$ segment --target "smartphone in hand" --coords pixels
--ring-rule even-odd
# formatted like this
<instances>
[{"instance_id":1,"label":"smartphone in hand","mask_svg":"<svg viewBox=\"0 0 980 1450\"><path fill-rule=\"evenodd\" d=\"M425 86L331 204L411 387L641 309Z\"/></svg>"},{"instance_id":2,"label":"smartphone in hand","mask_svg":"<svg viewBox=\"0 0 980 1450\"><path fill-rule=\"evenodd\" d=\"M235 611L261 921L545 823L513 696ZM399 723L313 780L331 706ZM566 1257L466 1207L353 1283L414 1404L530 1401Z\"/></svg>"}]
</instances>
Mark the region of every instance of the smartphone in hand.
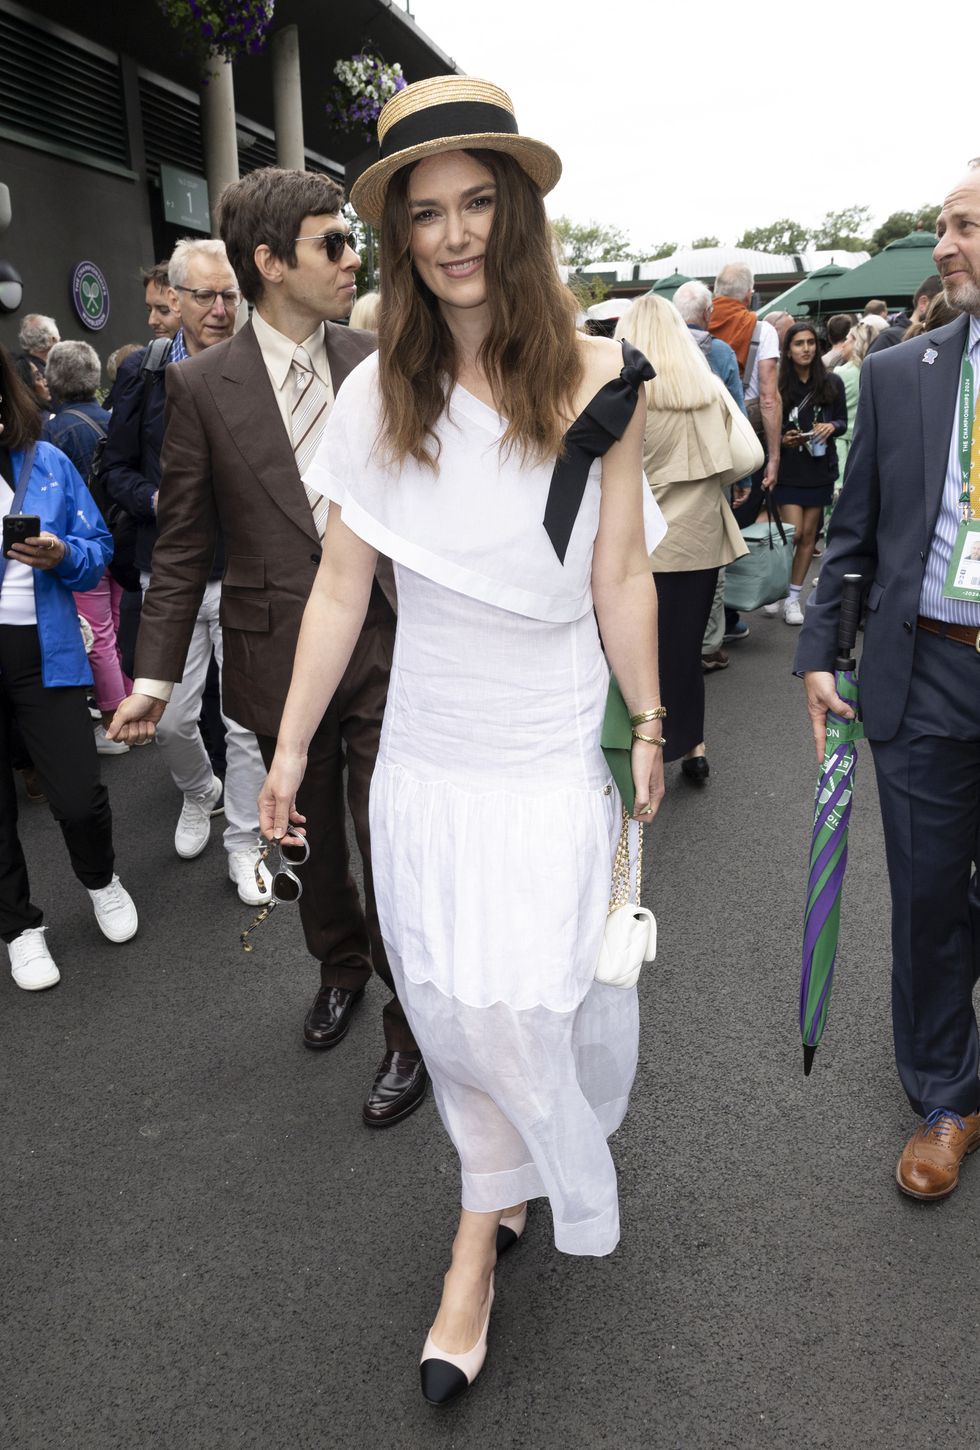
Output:
<instances>
[{"instance_id":1,"label":"smartphone in hand","mask_svg":"<svg viewBox=\"0 0 980 1450\"><path fill-rule=\"evenodd\" d=\"M12 546L23 543L29 538L36 538L41 533L41 522L39 516L22 514L14 515L9 514L3 517L2 526L2 554L7 557Z\"/></svg>"}]
</instances>

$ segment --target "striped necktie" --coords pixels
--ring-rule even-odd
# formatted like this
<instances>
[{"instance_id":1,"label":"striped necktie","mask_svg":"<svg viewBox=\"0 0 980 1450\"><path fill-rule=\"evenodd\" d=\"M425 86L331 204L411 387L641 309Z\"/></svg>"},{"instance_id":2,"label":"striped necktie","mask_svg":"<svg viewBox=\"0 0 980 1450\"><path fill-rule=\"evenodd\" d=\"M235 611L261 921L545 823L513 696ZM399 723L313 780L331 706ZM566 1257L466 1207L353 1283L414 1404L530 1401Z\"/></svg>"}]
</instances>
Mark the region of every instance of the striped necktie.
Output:
<instances>
[{"instance_id":1,"label":"striped necktie","mask_svg":"<svg viewBox=\"0 0 980 1450\"><path fill-rule=\"evenodd\" d=\"M330 392L314 370L308 352L301 346L296 346L291 366L292 395L291 404L291 437L297 466L312 511L314 524L321 541L325 530L329 501L315 489L306 484L304 476L317 450L326 424L330 403Z\"/></svg>"}]
</instances>

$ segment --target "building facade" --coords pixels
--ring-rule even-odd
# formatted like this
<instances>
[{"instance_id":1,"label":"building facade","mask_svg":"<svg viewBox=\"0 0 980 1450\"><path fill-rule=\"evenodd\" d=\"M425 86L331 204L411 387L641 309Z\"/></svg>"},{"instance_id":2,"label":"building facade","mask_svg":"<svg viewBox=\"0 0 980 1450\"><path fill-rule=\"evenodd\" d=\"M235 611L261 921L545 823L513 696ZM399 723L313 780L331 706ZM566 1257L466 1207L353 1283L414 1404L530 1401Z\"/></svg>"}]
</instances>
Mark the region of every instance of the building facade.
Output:
<instances>
[{"instance_id":1,"label":"building facade","mask_svg":"<svg viewBox=\"0 0 980 1450\"><path fill-rule=\"evenodd\" d=\"M0 0L0 48L4 75L0 91L0 181L9 191L11 220L0 234L0 261L19 275L24 292L17 311L0 313L0 342L15 351L20 320L27 311L53 315L64 338L84 338L103 358L123 343L148 339L139 269L169 255L181 235L211 235L208 178L213 184L265 165L298 165L326 172L343 184L346 170L365 149L365 136L336 132L326 123L324 107L335 61L368 48L401 65L408 81L455 70L454 62L418 29L408 12L387 0L350 0L341 8L310 0L277 0L268 47L261 53L225 67L210 90L200 88L197 63L185 55L155 0L132 0L127 5L79 6L76 0L36 0L30 5Z\"/></svg>"}]
</instances>

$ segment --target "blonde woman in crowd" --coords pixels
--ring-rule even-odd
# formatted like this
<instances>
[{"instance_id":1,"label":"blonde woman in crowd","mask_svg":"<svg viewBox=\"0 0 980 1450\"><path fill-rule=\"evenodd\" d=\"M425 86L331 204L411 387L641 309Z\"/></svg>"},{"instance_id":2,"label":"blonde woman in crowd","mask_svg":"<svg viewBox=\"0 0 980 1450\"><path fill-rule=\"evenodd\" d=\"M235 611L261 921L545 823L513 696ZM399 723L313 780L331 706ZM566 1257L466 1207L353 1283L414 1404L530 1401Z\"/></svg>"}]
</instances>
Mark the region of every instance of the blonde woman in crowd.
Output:
<instances>
[{"instance_id":1,"label":"blonde woman in crowd","mask_svg":"<svg viewBox=\"0 0 980 1450\"><path fill-rule=\"evenodd\" d=\"M352 310L349 323L350 327L369 331L377 331L380 305L380 294L376 291L369 291L358 297Z\"/></svg>"},{"instance_id":2,"label":"blonde woman in crowd","mask_svg":"<svg viewBox=\"0 0 980 1450\"><path fill-rule=\"evenodd\" d=\"M867 318L850 328L844 345L845 359L834 370L843 382L847 412L847 428L837 441L839 472L837 487L838 492L843 480L846 462L853 435L859 391L861 366L876 335L876 330L868 324Z\"/></svg>"},{"instance_id":3,"label":"blonde woman in crowd","mask_svg":"<svg viewBox=\"0 0 980 1450\"><path fill-rule=\"evenodd\" d=\"M670 724L665 760L680 759L684 777L700 787L710 775L704 738L704 679L700 652L720 568L747 552L724 490L734 480L731 441L732 415L724 399L724 385L713 374L677 308L652 294L639 298L617 327L616 338L630 341L651 360L657 377L646 384L647 402L643 464L648 483L669 527L667 534L650 558L659 602L659 654L662 693Z\"/></svg>"}]
</instances>

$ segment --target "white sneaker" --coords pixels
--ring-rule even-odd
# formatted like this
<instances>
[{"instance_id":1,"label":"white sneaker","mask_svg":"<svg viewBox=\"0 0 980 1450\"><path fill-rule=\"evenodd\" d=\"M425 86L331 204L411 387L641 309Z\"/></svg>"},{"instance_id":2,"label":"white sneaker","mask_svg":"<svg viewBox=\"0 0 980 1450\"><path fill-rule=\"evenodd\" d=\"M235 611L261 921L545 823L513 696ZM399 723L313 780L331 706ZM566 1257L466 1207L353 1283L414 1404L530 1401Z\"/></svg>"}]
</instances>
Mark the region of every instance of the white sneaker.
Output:
<instances>
[{"instance_id":1,"label":"white sneaker","mask_svg":"<svg viewBox=\"0 0 980 1450\"><path fill-rule=\"evenodd\" d=\"M801 626L804 621L804 613L798 599L794 598L788 598L784 604L784 620L786 624L794 626Z\"/></svg>"},{"instance_id":2,"label":"white sneaker","mask_svg":"<svg viewBox=\"0 0 980 1450\"><path fill-rule=\"evenodd\" d=\"M44 938L44 926L25 930L7 946L14 983L24 990L37 991L52 987L60 981L60 973L51 955Z\"/></svg>"},{"instance_id":3,"label":"white sneaker","mask_svg":"<svg viewBox=\"0 0 980 1450\"><path fill-rule=\"evenodd\" d=\"M94 730L97 753L101 755L112 756L129 752L130 746L122 741L109 739L104 726L101 722Z\"/></svg>"},{"instance_id":4,"label":"white sneaker","mask_svg":"<svg viewBox=\"0 0 980 1450\"><path fill-rule=\"evenodd\" d=\"M194 859L203 852L209 842L211 816L221 798L223 791L222 782L217 776L213 776L210 790L202 797L198 798L185 794L183 798L183 806L177 825L174 841L176 852L182 859Z\"/></svg>"},{"instance_id":5,"label":"white sneaker","mask_svg":"<svg viewBox=\"0 0 980 1450\"><path fill-rule=\"evenodd\" d=\"M260 906L268 904L272 900L270 888L271 877L264 864L258 865L262 850L258 847L228 853L228 869L229 879L235 884L240 900L249 906Z\"/></svg>"},{"instance_id":6,"label":"white sneaker","mask_svg":"<svg viewBox=\"0 0 980 1450\"><path fill-rule=\"evenodd\" d=\"M114 875L110 884L103 888L89 891L98 925L104 936L111 941L121 943L131 939L136 933L138 926L138 915L132 899L119 880L118 876Z\"/></svg>"},{"instance_id":7,"label":"white sneaker","mask_svg":"<svg viewBox=\"0 0 980 1450\"><path fill-rule=\"evenodd\" d=\"M762 612L766 615L772 617L776 616L785 606L788 597L784 597L783 599L767 604L762 607Z\"/></svg>"}]
</instances>

